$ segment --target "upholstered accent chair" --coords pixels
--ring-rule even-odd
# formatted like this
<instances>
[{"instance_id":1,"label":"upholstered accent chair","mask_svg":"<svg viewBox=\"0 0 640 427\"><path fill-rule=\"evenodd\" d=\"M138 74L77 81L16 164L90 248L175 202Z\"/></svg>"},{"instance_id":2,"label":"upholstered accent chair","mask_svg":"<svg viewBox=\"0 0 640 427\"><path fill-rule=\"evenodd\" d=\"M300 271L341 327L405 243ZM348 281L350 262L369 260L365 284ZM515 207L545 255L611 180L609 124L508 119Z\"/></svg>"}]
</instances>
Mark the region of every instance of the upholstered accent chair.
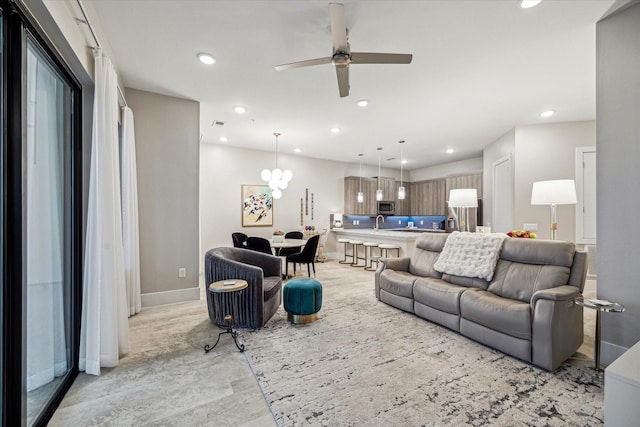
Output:
<instances>
[{"instance_id":1,"label":"upholstered accent chair","mask_svg":"<svg viewBox=\"0 0 640 427\"><path fill-rule=\"evenodd\" d=\"M234 324L241 328L257 329L265 325L276 312L281 303L282 297L282 286L281 259L275 256L245 249L225 247L210 249L205 255L205 282L207 286L211 283L222 280L240 279L248 281L248 287L242 291L238 297L238 304ZM213 297L209 291L206 291L209 316L211 321L215 323L216 315Z\"/></svg>"},{"instance_id":2,"label":"upholstered accent chair","mask_svg":"<svg viewBox=\"0 0 640 427\"><path fill-rule=\"evenodd\" d=\"M245 248L246 246L246 241L248 236L246 234L239 232L233 232L232 235L233 246L237 248Z\"/></svg>"}]
</instances>

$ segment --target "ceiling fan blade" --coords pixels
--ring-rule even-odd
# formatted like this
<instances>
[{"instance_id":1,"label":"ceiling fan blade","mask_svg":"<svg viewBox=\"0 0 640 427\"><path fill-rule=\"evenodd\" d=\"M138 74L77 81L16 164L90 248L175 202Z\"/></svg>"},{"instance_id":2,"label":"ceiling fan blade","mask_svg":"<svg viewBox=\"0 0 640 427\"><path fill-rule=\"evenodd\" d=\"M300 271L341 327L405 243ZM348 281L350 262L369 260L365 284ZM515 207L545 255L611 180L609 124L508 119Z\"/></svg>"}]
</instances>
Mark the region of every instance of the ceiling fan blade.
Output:
<instances>
[{"instance_id":1,"label":"ceiling fan blade","mask_svg":"<svg viewBox=\"0 0 640 427\"><path fill-rule=\"evenodd\" d=\"M349 49L347 41L347 31L344 13L344 5L339 3L330 3L329 6L332 38L333 52L339 51L344 53L348 53Z\"/></svg>"},{"instance_id":2,"label":"ceiling fan blade","mask_svg":"<svg viewBox=\"0 0 640 427\"><path fill-rule=\"evenodd\" d=\"M340 97L345 97L349 95L349 67L340 68L336 67L337 78L338 82Z\"/></svg>"},{"instance_id":3,"label":"ceiling fan blade","mask_svg":"<svg viewBox=\"0 0 640 427\"><path fill-rule=\"evenodd\" d=\"M332 57L326 57L322 58L307 60L274 66L277 71L281 71L312 66L318 65L329 64L332 62Z\"/></svg>"},{"instance_id":4,"label":"ceiling fan blade","mask_svg":"<svg viewBox=\"0 0 640 427\"><path fill-rule=\"evenodd\" d=\"M403 54L381 53L373 53L353 52L351 55L351 63L354 64L410 64L412 60L412 54Z\"/></svg>"}]
</instances>

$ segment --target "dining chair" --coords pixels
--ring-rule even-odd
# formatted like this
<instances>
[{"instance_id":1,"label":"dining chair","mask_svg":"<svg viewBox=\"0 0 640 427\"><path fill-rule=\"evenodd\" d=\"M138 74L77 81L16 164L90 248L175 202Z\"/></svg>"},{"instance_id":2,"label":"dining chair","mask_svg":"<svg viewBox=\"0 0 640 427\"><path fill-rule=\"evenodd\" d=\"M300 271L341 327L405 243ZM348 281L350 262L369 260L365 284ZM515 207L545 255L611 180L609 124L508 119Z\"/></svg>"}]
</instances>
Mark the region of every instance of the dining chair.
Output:
<instances>
[{"instance_id":1,"label":"dining chair","mask_svg":"<svg viewBox=\"0 0 640 427\"><path fill-rule=\"evenodd\" d=\"M308 239L306 244L301 252L291 254L286 257L286 264L285 273L288 277L288 266L290 262L293 264L294 277L296 272L296 264L307 264L308 272L309 277L311 277L311 267L313 268L314 278L315 276L315 258L320 236L319 235L315 235Z\"/></svg>"},{"instance_id":2,"label":"dining chair","mask_svg":"<svg viewBox=\"0 0 640 427\"><path fill-rule=\"evenodd\" d=\"M232 235L233 246L237 248L246 248L245 243L246 241L248 236L246 234L238 232L233 232Z\"/></svg>"},{"instance_id":3,"label":"dining chair","mask_svg":"<svg viewBox=\"0 0 640 427\"><path fill-rule=\"evenodd\" d=\"M273 255L272 249L269 240L261 237L248 237L246 241L246 245L247 249L248 249Z\"/></svg>"},{"instance_id":4,"label":"dining chair","mask_svg":"<svg viewBox=\"0 0 640 427\"><path fill-rule=\"evenodd\" d=\"M284 248L280 249L279 253L277 254L280 256L288 256L288 255L300 252L301 248L301 245L300 247ZM285 239L303 239L303 233L299 231L293 231L291 232L287 232L285 235Z\"/></svg>"}]
</instances>

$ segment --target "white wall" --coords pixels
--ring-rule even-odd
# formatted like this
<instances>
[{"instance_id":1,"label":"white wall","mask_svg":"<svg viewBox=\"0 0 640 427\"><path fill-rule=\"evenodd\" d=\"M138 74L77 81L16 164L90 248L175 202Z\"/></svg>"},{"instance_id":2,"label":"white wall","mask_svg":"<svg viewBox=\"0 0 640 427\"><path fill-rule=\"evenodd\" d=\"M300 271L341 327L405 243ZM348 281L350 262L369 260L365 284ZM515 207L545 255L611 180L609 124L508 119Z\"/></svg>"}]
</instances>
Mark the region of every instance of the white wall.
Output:
<instances>
[{"instance_id":1,"label":"white wall","mask_svg":"<svg viewBox=\"0 0 640 427\"><path fill-rule=\"evenodd\" d=\"M269 238L274 230L292 231L301 229L300 214L300 198L305 199L305 188L309 189L309 215L303 215L303 225L313 225L318 229L329 228L329 216L332 212L343 212L343 195L344 179L350 164L281 154L277 163L282 169L286 168L292 170L293 176L288 188L284 190L282 198L274 201L274 227L241 227L241 184L263 184L260 175L261 169L274 167L274 152L269 152L235 148L217 144L202 143L200 153L200 198L201 250L200 263L202 269L204 253L211 248L232 245L231 232L239 231L249 235ZM314 193L314 218L311 220L311 193Z\"/></svg>"},{"instance_id":2,"label":"white wall","mask_svg":"<svg viewBox=\"0 0 640 427\"><path fill-rule=\"evenodd\" d=\"M625 306L626 312L604 314L602 320L602 361L607 364L640 340L640 286L637 263L640 258L640 245L633 221L635 216L640 210L640 192L637 184L640 180L640 168L637 163L640 158L640 39L640 3L635 1L633 6L600 21L596 26L597 84L597 188L598 298L619 302Z\"/></svg>"},{"instance_id":3,"label":"white wall","mask_svg":"<svg viewBox=\"0 0 640 427\"><path fill-rule=\"evenodd\" d=\"M410 174L410 181L414 182L442 178L452 175L470 173L481 171L483 170L483 161L482 157L443 164L419 169L412 170Z\"/></svg>"},{"instance_id":4,"label":"white wall","mask_svg":"<svg viewBox=\"0 0 640 427\"><path fill-rule=\"evenodd\" d=\"M595 121L579 121L525 126L517 127L515 133L515 157L514 161L515 181L515 199L514 222L515 228L522 228L524 223L533 223L538 224L538 238L548 239L551 237L550 226L550 208L546 206L534 206L530 204L533 182L560 179L575 179L575 152L577 147L596 146ZM558 240L576 241L575 230L575 205L561 205L557 207L558 227L557 236Z\"/></svg>"}]
</instances>

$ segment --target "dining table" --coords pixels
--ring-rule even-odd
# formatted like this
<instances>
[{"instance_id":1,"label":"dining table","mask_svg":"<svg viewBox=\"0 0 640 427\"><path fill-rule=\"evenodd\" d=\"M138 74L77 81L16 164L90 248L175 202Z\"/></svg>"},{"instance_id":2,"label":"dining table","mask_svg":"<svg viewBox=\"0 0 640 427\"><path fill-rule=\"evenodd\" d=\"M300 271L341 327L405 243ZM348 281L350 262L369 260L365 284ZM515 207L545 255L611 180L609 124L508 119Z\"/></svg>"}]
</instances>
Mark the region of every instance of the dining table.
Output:
<instances>
[{"instance_id":1,"label":"dining table","mask_svg":"<svg viewBox=\"0 0 640 427\"><path fill-rule=\"evenodd\" d=\"M269 239L270 245L275 251L275 255L279 257L280 250L284 248L303 248L307 241L303 239L298 239L286 238L282 241L273 241L273 239Z\"/></svg>"}]
</instances>

